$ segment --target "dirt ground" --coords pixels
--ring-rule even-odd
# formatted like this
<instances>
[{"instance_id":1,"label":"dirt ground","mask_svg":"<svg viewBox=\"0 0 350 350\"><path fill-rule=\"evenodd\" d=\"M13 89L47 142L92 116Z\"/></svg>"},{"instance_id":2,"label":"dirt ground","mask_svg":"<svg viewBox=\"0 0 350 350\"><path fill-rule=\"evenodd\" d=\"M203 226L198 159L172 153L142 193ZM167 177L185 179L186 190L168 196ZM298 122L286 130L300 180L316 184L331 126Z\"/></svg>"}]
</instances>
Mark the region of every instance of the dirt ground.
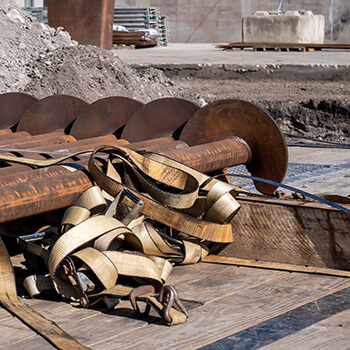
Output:
<instances>
[{"instance_id":1,"label":"dirt ground","mask_svg":"<svg viewBox=\"0 0 350 350\"><path fill-rule=\"evenodd\" d=\"M177 97L186 98L202 105L221 99L236 98L250 101L269 111L285 133L343 143L350 144L350 117L349 52L280 53L274 52L223 52L211 44L173 44L168 47L159 47L148 50L114 50L108 51L90 46L80 46L61 28L53 29L39 22L17 7L14 0L5 0L0 3L0 93L15 91L26 92L40 99L53 94L73 94L91 103L101 98L117 95L130 97L146 102L163 97ZM225 78L218 80L219 75L224 74Z\"/></svg>"},{"instance_id":2,"label":"dirt ground","mask_svg":"<svg viewBox=\"0 0 350 350\"><path fill-rule=\"evenodd\" d=\"M146 102L165 96L181 96L182 90L173 85L171 81L160 72L153 69L145 70L140 74L123 62L110 51L93 46L79 46L62 27L56 29L39 22L22 9L17 6L14 0L5 0L0 2L0 93L15 92L24 92L39 98L55 94L71 94L81 98L90 103L102 98L110 96L124 96L134 98Z\"/></svg>"},{"instance_id":3,"label":"dirt ground","mask_svg":"<svg viewBox=\"0 0 350 350\"><path fill-rule=\"evenodd\" d=\"M303 136L349 144L350 140L350 84L345 81L289 81L273 79L263 80L245 80L221 79L171 78L176 83L185 91L192 94L208 103L217 100L235 98L250 101L269 111L276 120L284 132L299 136Z\"/></svg>"}]
</instances>

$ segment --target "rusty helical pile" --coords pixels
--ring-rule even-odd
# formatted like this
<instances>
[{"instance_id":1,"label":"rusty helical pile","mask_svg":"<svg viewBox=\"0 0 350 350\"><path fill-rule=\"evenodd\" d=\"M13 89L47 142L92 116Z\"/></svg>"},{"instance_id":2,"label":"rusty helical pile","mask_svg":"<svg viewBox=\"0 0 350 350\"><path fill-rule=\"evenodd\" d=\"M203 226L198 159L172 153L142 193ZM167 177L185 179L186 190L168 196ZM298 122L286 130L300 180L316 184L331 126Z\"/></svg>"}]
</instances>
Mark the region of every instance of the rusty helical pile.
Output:
<instances>
[{"instance_id":1,"label":"rusty helical pile","mask_svg":"<svg viewBox=\"0 0 350 350\"><path fill-rule=\"evenodd\" d=\"M55 95L38 100L31 96L20 93L7 93L0 96L0 154L37 159L59 158L65 155L95 148L101 145L122 146L138 150L146 150L165 154L169 157L205 173L212 174L221 173L229 167L244 163L252 175L279 182L283 180L287 165L287 149L283 136L278 127L268 113L253 104L239 100L227 100L217 101L202 108L187 100L176 98L162 98L145 104L130 98L115 96L102 99L90 104L76 97L67 95ZM87 171L88 154L68 159L64 164L41 168L2 161L0 165L0 223L51 211L72 205L81 192L92 186L92 182ZM257 189L266 194L272 194L277 187L261 182L255 182ZM102 167L105 160L100 159Z\"/></svg>"}]
</instances>

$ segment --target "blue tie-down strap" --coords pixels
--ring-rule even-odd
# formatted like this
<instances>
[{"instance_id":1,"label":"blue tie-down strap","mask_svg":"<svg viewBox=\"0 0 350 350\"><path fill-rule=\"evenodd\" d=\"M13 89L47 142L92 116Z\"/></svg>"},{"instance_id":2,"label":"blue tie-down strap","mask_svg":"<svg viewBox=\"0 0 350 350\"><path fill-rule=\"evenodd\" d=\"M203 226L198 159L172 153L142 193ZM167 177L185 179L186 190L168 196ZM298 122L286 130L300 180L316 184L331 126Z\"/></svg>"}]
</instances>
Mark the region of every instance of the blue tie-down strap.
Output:
<instances>
[{"instance_id":1,"label":"blue tie-down strap","mask_svg":"<svg viewBox=\"0 0 350 350\"><path fill-rule=\"evenodd\" d=\"M232 173L224 175L228 176L244 178L245 178L270 184L287 189L291 191L299 193L305 196L313 199L328 205L332 207L342 211L348 214L350 214L350 210L349 209L338 204L325 199L302 190L295 188L291 186L282 184L274 181L265 179L258 177L246 175L238 174L230 174Z\"/></svg>"}]
</instances>

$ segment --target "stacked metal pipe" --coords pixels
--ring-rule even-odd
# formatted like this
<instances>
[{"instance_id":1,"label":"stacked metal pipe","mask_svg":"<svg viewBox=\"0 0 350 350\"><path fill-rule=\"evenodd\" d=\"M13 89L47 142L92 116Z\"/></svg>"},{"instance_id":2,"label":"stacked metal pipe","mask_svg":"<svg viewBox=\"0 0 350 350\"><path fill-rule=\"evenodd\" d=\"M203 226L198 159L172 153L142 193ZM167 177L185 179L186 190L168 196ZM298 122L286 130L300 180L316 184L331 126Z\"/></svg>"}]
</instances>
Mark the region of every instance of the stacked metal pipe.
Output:
<instances>
[{"instance_id":1,"label":"stacked metal pipe","mask_svg":"<svg viewBox=\"0 0 350 350\"><path fill-rule=\"evenodd\" d=\"M217 101L202 108L189 101L177 98L164 98L145 104L127 97L108 97L90 104L76 97L67 95L55 95L39 100L22 93L7 93L0 96L0 154L37 159L59 158L64 155L87 150L91 150L101 145L121 146L139 150L158 152L203 172L213 174L224 171L229 167L245 163L247 168L253 175L280 182L283 180L287 165L287 150L283 136L275 122L265 111L250 103L238 100L229 100ZM66 207L72 205L81 192L93 185L87 171L88 155L71 158L61 165L57 165L46 168L34 169L30 166L2 161L0 165L0 223L34 215ZM272 194L277 187L256 181L256 188L266 194ZM100 159L102 166L105 159Z\"/></svg>"}]
</instances>

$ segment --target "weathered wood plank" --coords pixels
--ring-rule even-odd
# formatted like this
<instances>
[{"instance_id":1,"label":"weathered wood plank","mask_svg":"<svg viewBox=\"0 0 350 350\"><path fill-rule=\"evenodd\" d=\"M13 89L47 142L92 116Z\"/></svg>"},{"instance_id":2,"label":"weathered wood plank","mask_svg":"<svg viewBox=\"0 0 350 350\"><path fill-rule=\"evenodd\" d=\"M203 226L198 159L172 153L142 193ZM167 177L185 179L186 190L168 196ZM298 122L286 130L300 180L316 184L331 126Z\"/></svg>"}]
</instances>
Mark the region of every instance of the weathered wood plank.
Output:
<instances>
[{"instance_id":1,"label":"weathered wood plank","mask_svg":"<svg viewBox=\"0 0 350 350\"><path fill-rule=\"evenodd\" d=\"M6 350L39 350L37 349L44 350L49 350L56 349L55 347L51 345L45 340L40 336L33 333L34 334L30 337L23 339L19 340L5 347Z\"/></svg>"},{"instance_id":2,"label":"weathered wood plank","mask_svg":"<svg viewBox=\"0 0 350 350\"><path fill-rule=\"evenodd\" d=\"M349 232L350 222L350 215L333 209L326 209L324 205L313 203L301 206L301 202L293 201L268 200L256 199L251 198L240 201L242 207L232 224L235 235L235 242L227 246L219 255L230 256L238 258L304 265L350 270L350 236Z\"/></svg>"},{"instance_id":3,"label":"weathered wood plank","mask_svg":"<svg viewBox=\"0 0 350 350\"><path fill-rule=\"evenodd\" d=\"M327 350L342 349L349 349L350 339L350 310L346 310L325 320L319 322L298 332L288 336L280 340L259 349L262 350L278 350L283 349L304 350L307 343L307 349Z\"/></svg>"},{"instance_id":4,"label":"weathered wood plank","mask_svg":"<svg viewBox=\"0 0 350 350\"><path fill-rule=\"evenodd\" d=\"M147 321L135 319L135 315L131 308L130 302L125 301L120 304L114 312L104 313L90 309L83 309L75 308L68 304L63 302L54 302L36 299L31 300L25 300L26 303L46 317L55 321L63 329L82 343L89 346L92 343L107 342L110 337L114 338L116 334L125 334L149 326ZM198 283L204 280L209 276L215 274L230 275L230 281L240 278L241 282L244 278L247 282L249 277L252 273L253 269L246 269L245 273L238 268L229 266L225 267L213 264L196 264L198 265L183 266L175 268L169 282L178 286L181 296L182 287L194 282ZM207 300L215 297L214 292L208 291L205 296ZM226 289L222 287L220 293L226 293L231 287L228 282ZM190 292L188 299L196 301L198 299ZM256 270L253 274L257 274Z\"/></svg>"},{"instance_id":5,"label":"weathered wood plank","mask_svg":"<svg viewBox=\"0 0 350 350\"><path fill-rule=\"evenodd\" d=\"M43 314L43 315L49 319L55 316L55 321L60 322L63 320L69 319L73 322L80 322L78 320L90 317L96 314L96 310L74 307L67 302L61 302L45 300L35 299L24 299L22 301L32 308Z\"/></svg>"},{"instance_id":6,"label":"weathered wood plank","mask_svg":"<svg viewBox=\"0 0 350 350\"><path fill-rule=\"evenodd\" d=\"M0 323L9 319L13 317L12 316L9 312L4 309L0 307Z\"/></svg>"},{"instance_id":7,"label":"weathered wood plank","mask_svg":"<svg viewBox=\"0 0 350 350\"><path fill-rule=\"evenodd\" d=\"M195 279L186 283L178 283L176 276L170 275L169 284L173 284L178 290L180 297L189 300L194 300L203 303L207 303L239 291L268 282L272 284L276 280L288 275L288 273L280 271L257 270L249 268L230 266L222 266L224 269L213 269L211 273L207 274L199 274L202 278ZM196 265L200 268L204 268L206 264L201 263ZM182 267L178 270L183 271Z\"/></svg>"},{"instance_id":8,"label":"weathered wood plank","mask_svg":"<svg viewBox=\"0 0 350 350\"><path fill-rule=\"evenodd\" d=\"M350 271L332 269L321 267L306 266L291 264L272 262L261 261L237 258L224 256L213 255L209 255L202 260L204 262L231 265L242 266L283 271L295 272L326 275L350 278Z\"/></svg>"},{"instance_id":9,"label":"weathered wood plank","mask_svg":"<svg viewBox=\"0 0 350 350\"><path fill-rule=\"evenodd\" d=\"M136 320L128 302L122 302L115 311L107 314L98 311L75 308L68 304L61 302L53 302L42 300L23 300L29 305L42 314L55 322L63 329L83 344L89 346L93 349L127 349L138 347L145 349L152 349L156 346L160 349L181 349L189 347L195 348L233 334L312 301L350 286L350 280L338 277L319 276L232 266L224 266L212 264L199 264L190 266L180 266L175 268L168 283L177 286L181 297L189 300L200 301L195 307L190 308L188 323L180 326L168 327L153 317L145 320ZM33 332L16 320L19 327L29 338L34 345ZM19 339L13 331L5 344L9 345L14 342L25 344L24 340ZM3 334L2 322L0 323L0 332Z\"/></svg>"},{"instance_id":10,"label":"weathered wood plank","mask_svg":"<svg viewBox=\"0 0 350 350\"><path fill-rule=\"evenodd\" d=\"M24 325L24 324L15 317L11 317L11 318L5 321L0 323L0 335L1 333L0 342L0 348L6 349L20 341L25 341L34 336L35 336L35 333Z\"/></svg>"},{"instance_id":11,"label":"weathered wood plank","mask_svg":"<svg viewBox=\"0 0 350 350\"><path fill-rule=\"evenodd\" d=\"M107 342L91 343L93 349L113 349L113 345L118 344L118 348L123 349L142 347L142 349L153 349L155 345L155 339L162 339L157 344L158 349L179 349L200 347L223 337L228 336L259 323L341 289L350 286L350 281L340 278L317 276L307 276L295 273L290 273L275 279L251 287L234 289L231 294L224 293L221 297L211 300L202 306L190 310L188 324L169 328L160 324L151 324L147 327L138 329L128 333L116 334L114 338L109 338ZM193 293L201 288L194 283L190 287ZM211 294L214 290L220 291L222 282L215 288L211 287ZM183 294L190 293L187 289ZM260 271L256 269L257 277ZM209 287L206 293L210 293Z\"/></svg>"},{"instance_id":12,"label":"weathered wood plank","mask_svg":"<svg viewBox=\"0 0 350 350\"><path fill-rule=\"evenodd\" d=\"M213 274L230 270L231 266L222 266L218 267L217 265L213 264L204 264L200 263L198 264L190 265L176 266L171 273L169 280L168 279L167 284L172 284L179 285L185 284L199 280L204 279Z\"/></svg>"},{"instance_id":13,"label":"weathered wood plank","mask_svg":"<svg viewBox=\"0 0 350 350\"><path fill-rule=\"evenodd\" d=\"M89 346L94 343L103 342L109 343L109 338L113 339L116 334L131 333L141 328L145 328L149 325L147 321L136 319L133 311L129 302L123 301L117 309L107 314L96 311L95 312L94 316L72 322L68 314L65 320L60 320L59 326L66 331L84 345ZM71 315L71 317L75 317L75 315Z\"/></svg>"}]
</instances>

